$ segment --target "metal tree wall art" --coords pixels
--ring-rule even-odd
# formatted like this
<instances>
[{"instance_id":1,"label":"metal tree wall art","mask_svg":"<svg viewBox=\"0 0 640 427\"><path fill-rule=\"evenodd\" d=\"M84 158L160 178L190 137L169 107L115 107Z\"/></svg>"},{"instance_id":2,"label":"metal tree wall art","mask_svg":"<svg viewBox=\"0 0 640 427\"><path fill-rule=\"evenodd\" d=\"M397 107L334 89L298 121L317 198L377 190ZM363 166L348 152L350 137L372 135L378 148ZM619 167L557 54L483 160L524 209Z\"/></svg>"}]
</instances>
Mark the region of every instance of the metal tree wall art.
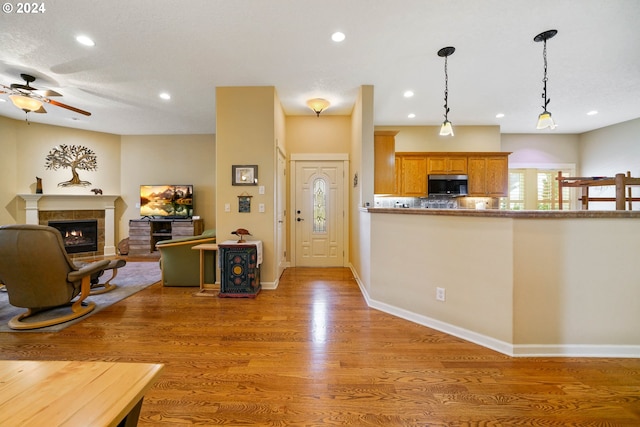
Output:
<instances>
[{"instance_id":1,"label":"metal tree wall art","mask_svg":"<svg viewBox=\"0 0 640 427\"><path fill-rule=\"evenodd\" d=\"M89 186L92 182L80 180L78 170L94 171L97 170L97 159L96 155L91 149L84 146L68 145L62 144L53 148L46 157L46 161L45 168L51 170L57 170L61 168L70 168L72 173L72 178L68 181L58 183L58 187L77 186Z\"/></svg>"}]
</instances>

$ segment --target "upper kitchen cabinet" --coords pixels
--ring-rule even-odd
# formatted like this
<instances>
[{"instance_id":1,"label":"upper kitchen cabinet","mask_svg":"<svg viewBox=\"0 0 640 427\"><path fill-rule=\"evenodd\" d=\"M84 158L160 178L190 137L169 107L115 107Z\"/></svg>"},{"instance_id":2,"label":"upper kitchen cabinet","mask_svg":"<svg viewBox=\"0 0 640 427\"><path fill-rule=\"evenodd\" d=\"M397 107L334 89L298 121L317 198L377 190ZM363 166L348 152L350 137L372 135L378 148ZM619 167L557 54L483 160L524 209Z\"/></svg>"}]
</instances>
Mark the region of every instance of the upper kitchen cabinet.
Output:
<instances>
[{"instance_id":1,"label":"upper kitchen cabinet","mask_svg":"<svg viewBox=\"0 0 640 427\"><path fill-rule=\"evenodd\" d=\"M396 194L396 175L395 142L395 135L399 132L395 131L374 131L374 194Z\"/></svg>"},{"instance_id":2,"label":"upper kitchen cabinet","mask_svg":"<svg viewBox=\"0 0 640 427\"><path fill-rule=\"evenodd\" d=\"M429 175L434 174L467 174L467 155L453 155L445 154L447 155L437 156L430 155L428 158L428 166L427 170Z\"/></svg>"},{"instance_id":3,"label":"upper kitchen cabinet","mask_svg":"<svg viewBox=\"0 0 640 427\"><path fill-rule=\"evenodd\" d=\"M493 153L489 155L468 156L468 196L487 197L504 197L508 195L508 155L511 153Z\"/></svg>"},{"instance_id":4,"label":"upper kitchen cabinet","mask_svg":"<svg viewBox=\"0 0 640 427\"><path fill-rule=\"evenodd\" d=\"M396 156L396 164L398 169L397 194L402 196L411 197L423 197L427 196L427 156L420 154L401 154Z\"/></svg>"}]
</instances>

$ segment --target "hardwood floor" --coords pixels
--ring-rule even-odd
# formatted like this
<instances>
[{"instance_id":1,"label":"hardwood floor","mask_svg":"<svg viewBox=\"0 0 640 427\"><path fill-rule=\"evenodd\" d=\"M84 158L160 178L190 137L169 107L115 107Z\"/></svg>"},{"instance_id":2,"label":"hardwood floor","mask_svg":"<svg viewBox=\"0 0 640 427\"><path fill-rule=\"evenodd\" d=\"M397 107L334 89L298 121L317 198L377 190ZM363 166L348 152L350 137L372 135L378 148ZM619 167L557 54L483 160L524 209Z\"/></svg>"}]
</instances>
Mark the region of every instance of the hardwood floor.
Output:
<instances>
[{"instance_id":1,"label":"hardwood floor","mask_svg":"<svg viewBox=\"0 0 640 427\"><path fill-rule=\"evenodd\" d=\"M162 288L158 283L58 333L0 333L1 359L126 361L164 363L166 367L157 385L145 395L139 426L326 426L640 426L640 359L534 358L511 358L451 336L368 308L348 268L316 269L291 268L285 271L277 290L263 291L254 299L192 297L195 288Z\"/></svg>"}]
</instances>

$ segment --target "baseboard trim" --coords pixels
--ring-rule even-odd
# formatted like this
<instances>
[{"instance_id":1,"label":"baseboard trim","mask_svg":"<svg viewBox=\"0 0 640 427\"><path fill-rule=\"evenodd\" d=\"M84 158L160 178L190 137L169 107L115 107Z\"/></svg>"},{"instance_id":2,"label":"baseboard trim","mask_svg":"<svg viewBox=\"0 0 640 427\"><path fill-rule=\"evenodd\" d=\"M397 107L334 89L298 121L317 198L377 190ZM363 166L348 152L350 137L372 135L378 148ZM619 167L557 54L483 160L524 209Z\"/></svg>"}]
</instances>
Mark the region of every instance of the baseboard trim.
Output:
<instances>
[{"instance_id":1,"label":"baseboard trim","mask_svg":"<svg viewBox=\"0 0 640 427\"><path fill-rule=\"evenodd\" d=\"M502 341L444 322L378 301L371 298L352 264L349 266L368 306L373 308L420 325L434 329L474 343L512 357L582 357L605 358L640 358L640 345L614 345L564 344L551 345L547 344L520 344L516 345Z\"/></svg>"},{"instance_id":2,"label":"baseboard trim","mask_svg":"<svg viewBox=\"0 0 640 427\"><path fill-rule=\"evenodd\" d=\"M544 345L527 344L523 345L514 345L513 348L514 357L581 357L604 358L640 358L640 346L634 345L594 345L584 344Z\"/></svg>"}]
</instances>

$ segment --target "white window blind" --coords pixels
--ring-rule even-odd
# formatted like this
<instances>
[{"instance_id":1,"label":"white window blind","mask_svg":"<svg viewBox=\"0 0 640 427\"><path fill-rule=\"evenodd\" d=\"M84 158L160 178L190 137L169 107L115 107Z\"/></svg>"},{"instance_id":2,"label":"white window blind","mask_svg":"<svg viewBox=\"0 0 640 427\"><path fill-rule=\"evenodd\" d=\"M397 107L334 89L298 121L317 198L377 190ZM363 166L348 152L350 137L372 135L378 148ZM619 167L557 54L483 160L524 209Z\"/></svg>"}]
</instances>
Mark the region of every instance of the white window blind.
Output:
<instances>
[{"instance_id":1,"label":"white window blind","mask_svg":"<svg viewBox=\"0 0 640 427\"><path fill-rule=\"evenodd\" d=\"M559 209L558 202L558 191L559 187L556 179L558 171L562 171L563 176L574 176L574 170L564 169L513 168L515 169L509 169L509 191L508 196L501 204L501 208L513 210L555 210ZM575 197L572 189L564 187L563 190L563 209L568 210L575 204Z\"/></svg>"}]
</instances>

